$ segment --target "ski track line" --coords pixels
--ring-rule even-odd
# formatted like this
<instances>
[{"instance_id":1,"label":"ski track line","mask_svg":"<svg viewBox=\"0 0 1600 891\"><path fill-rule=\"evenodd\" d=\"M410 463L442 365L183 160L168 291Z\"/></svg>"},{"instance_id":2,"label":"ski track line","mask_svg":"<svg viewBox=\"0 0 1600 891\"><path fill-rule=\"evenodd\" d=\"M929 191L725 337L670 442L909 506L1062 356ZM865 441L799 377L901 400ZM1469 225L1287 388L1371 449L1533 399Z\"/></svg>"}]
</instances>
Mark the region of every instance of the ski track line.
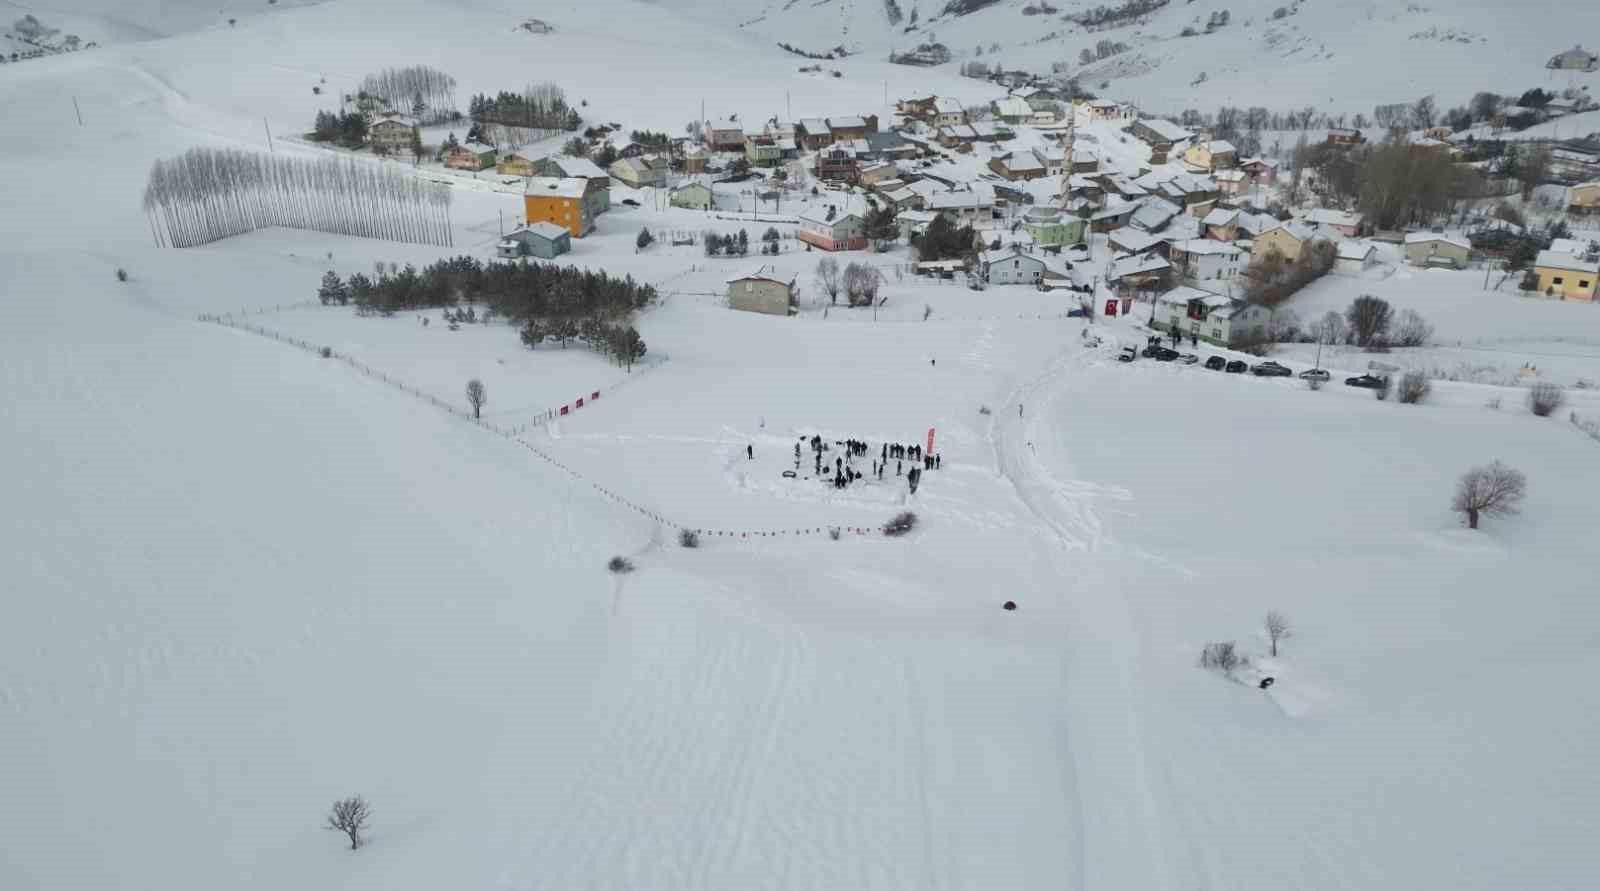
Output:
<instances>
[{"instance_id":1,"label":"ski track line","mask_svg":"<svg viewBox=\"0 0 1600 891\"><path fill-rule=\"evenodd\" d=\"M991 423L991 437L1000 474L1011 484L1020 501L1069 549L1090 553L1106 551L1109 541L1091 503L1100 494L1114 494L1131 501L1130 493L1082 481L1058 483L1038 461L1029 445L1036 424L1063 389L1057 381L1075 366L1089 365L1094 353L1082 347L1067 347L1037 376L1018 387ZM1150 755L1145 749L1141 704L1135 702L1118 714L1105 716L1127 726L1121 733L1107 723L1089 730L1084 736L1088 740L1105 731L1122 738L1090 749L1101 759L1118 758L1131 770L1116 790L1120 799L1134 802L1131 815L1142 830L1137 838L1117 837L1108 831L1097 831L1094 839L1084 836L1090 824L1080 823L1080 844L1086 860L1079 864L1080 888L1106 872L1116 876L1119 864L1141 863L1140 887L1151 889L1170 888L1160 814L1149 774ZM1076 624L1095 628L1094 635L1078 638L1076 645L1121 647L1106 652L1103 659L1090 659L1087 664L1105 666L1105 680L1121 679L1124 695L1109 700L1128 703L1140 694L1137 654L1127 649L1137 644L1137 631L1129 605L1107 589L1079 592L1077 607L1094 611ZM1091 873L1087 860L1098 844L1111 855ZM1025 407L1024 397L1035 402L1034 413L1011 420L1012 404ZM1095 803L1080 801L1083 784L1079 775L1079 814L1086 813ZM1105 772L1096 770L1094 779L1106 780ZM1079 743L1068 743L1076 751Z\"/></svg>"}]
</instances>

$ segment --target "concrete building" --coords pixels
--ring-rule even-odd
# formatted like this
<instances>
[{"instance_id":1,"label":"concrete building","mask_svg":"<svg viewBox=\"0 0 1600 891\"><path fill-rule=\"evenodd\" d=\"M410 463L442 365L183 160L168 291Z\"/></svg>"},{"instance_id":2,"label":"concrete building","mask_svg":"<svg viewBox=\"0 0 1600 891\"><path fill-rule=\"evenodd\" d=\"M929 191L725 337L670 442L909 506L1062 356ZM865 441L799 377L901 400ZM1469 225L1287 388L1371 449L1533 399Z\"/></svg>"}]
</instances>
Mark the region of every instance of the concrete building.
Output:
<instances>
[{"instance_id":1,"label":"concrete building","mask_svg":"<svg viewBox=\"0 0 1600 891\"><path fill-rule=\"evenodd\" d=\"M1022 284L1037 285L1043 276L1046 267L1042 259L1013 247L997 251L984 251L979 258L979 269L983 280L991 284Z\"/></svg>"},{"instance_id":2,"label":"concrete building","mask_svg":"<svg viewBox=\"0 0 1600 891\"><path fill-rule=\"evenodd\" d=\"M1404 251L1408 264L1415 266L1427 266L1460 269L1465 267L1470 256L1471 246L1467 239L1461 236L1427 232L1407 233L1404 240Z\"/></svg>"},{"instance_id":3,"label":"concrete building","mask_svg":"<svg viewBox=\"0 0 1600 891\"><path fill-rule=\"evenodd\" d=\"M1534 267L1539 293L1564 300L1591 302L1596 299L1596 284L1600 279L1600 263L1574 255L1547 250L1538 254Z\"/></svg>"},{"instance_id":4,"label":"concrete building","mask_svg":"<svg viewBox=\"0 0 1600 891\"><path fill-rule=\"evenodd\" d=\"M778 274L770 267L763 267L757 271L728 280L727 296L730 307L737 310L777 315L788 315L795 298L797 282L793 276L785 277Z\"/></svg>"},{"instance_id":5,"label":"concrete building","mask_svg":"<svg viewBox=\"0 0 1600 891\"><path fill-rule=\"evenodd\" d=\"M864 250L867 246L863 217L852 212L837 213L832 207L811 209L799 215L798 240L825 251Z\"/></svg>"},{"instance_id":6,"label":"concrete building","mask_svg":"<svg viewBox=\"0 0 1600 891\"><path fill-rule=\"evenodd\" d=\"M673 188L670 193L670 202L673 207L706 211L711 210L715 205L713 190L705 183L698 181L688 181Z\"/></svg>"},{"instance_id":7,"label":"concrete building","mask_svg":"<svg viewBox=\"0 0 1600 891\"><path fill-rule=\"evenodd\" d=\"M1234 245L1220 241L1202 238L1171 242L1167 255L1176 275L1188 281L1207 282L1229 282L1245 268L1245 253Z\"/></svg>"}]
</instances>

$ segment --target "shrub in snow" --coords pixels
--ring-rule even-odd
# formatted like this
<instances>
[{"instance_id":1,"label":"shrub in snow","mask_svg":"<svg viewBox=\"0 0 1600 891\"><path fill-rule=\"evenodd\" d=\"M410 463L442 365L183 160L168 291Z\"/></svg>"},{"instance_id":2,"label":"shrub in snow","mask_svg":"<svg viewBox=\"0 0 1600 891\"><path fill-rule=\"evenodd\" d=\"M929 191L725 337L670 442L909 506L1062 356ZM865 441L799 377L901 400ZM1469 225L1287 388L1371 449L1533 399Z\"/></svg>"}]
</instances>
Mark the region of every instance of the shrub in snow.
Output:
<instances>
[{"instance_id":1,"label":"shrub in snow","mask_svg":"<svg viewBox=\"0 0 1600 891\"><path fill-rule=\"evenodd\" d=\"M980 406L979 413L981 415L987 416L992 414L992 410L987 406Z\"/></svg>"},{"instance_id":2,"label":"shrub in snow","mask_svg":"<svg viewBox=\"0 0 1600 891\"><path fill-rule=\"evenodd\" d=\"M1235 670L1248 664L1248 660L1238 652L1235 642L1210 642L1203 647L1200 662L1201 667L1209 669L1218 670L1230 675Z\"/></svg>"},{"instance_id":3,"label":"shrub in snow","mask_svg":"<svg viewBox=\"0 0 1600 891\"><path fill-rule=\"evenodd\" d=\"M841 535L841 529L834 527L828 530L829 539L836 541L840 539Z\"/></svg>"},{"instance_id":4,"label":"shrub in snow","mask_svg":"<svg viewBox=\"0 0 1600 891\"><path fill-rule=\"evenodd\" d=\"M119 282L126 282L128 279L128 274L125 269L118 267L115 272L116 277Z\"/></svg>"},{"instance_id":5,"label":"shrub in snow","mask_svg":"<svg viewBox=\"0 0 1600 891\"><path fill-rule=\"evenodd\" d=\"M332 352L331 348L325 346L320 349L319 354L322 358L332 358Z\"/></svg>"},{"instance_id":6,"label":"shrub in snow","mask_svg":"<svg viewBox=\"0 0 1600 891\"><path fill-rule=\"evenodd\" d=\"M1401 403L1408 404L1418 404L1425 400L1431 389L1430 383L1424 374L1418 371L1408 371L1401 378L1398 389L1398 398Z\"/></svg>"},{"instance_id":7,"label":"shrub in snow","mask_svg":"<svg viewBox=\"0 0 1600 891\"><path fill-rule=\"evenodd\" d=\"M697 548L700 542L699 535L695 531L688 529L681 529L679 535L679 544L685 548Z\"/></svg>"},{"instance_id":8,"label":"shrub in snow","mask_svg":"<svg viewBox=\"0 0 1600 891\"><path fill-rule=\"evenodd\" d=\"M1434 329L1420 314L1413 310L1408 309L1401 313L1394 329L1393 344L1402 347L1417 347L1424 346L1431 340Z\"/></svg>"},{"instance_id":9,"label":"shrub in snow","mask_svg":"<svg viewBox=\"0 0 1600 891\"><path fill-rule=\"evenodd\" d=\"M1452 504L1453 510L1466 516L1470 529L1477 529L1480 515L1508 515L1517 513L1521 501L1526 493L1526 476L1497 460L1488 465L1470 469L1459 478Z\"/></svg>"},{"instance_id":10,"label":"shrub in snow","mask_svg":"<svg viewBox=\"0 0 1600 891\"><path fill-rule=\"evenodd\" d=\"M1549 416L1564 403L1564 392L1561 387L1547 382L1535 383L1530 389L1528 397L1528 405L1533 414L1540 417Z\"/></svg>"},{"instance_id":11,"label":"shrub in snow","mask_svg":"<svg viewBox=\"0 0 1600 891\"><path fill-rule=\"evenodd\" d=\"M632 562L625 558L620 556L614 556L607 564L608 570L615 574L622 574L631 573L634 569Z\"/></svg>"},{"instance_id":12,"label":"shrub in snow","mask_svg":"<svg viewBox=\"0 0 1600 891\"><path fill-rule=\"evenodd\" d=\"M895 516L883 526L883 533L887 536L895 537L903 535L911 531L916 526L917 518L913 512L906 511Z\"/></svg>"}]
</instances>

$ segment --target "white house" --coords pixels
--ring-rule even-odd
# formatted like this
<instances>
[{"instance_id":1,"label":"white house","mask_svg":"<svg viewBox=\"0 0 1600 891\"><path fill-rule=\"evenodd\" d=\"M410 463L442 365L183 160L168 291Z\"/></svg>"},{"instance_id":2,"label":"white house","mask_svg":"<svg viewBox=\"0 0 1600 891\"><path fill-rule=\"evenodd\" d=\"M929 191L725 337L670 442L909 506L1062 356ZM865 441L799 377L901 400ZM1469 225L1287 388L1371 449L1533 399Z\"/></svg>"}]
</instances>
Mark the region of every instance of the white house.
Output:
<instances>
[{"instance_id":1,"label":"white house","mask_svg":"<svg viewBox=\"0 0 1600 891\"><path fill-rule=\"evenodd\" d=\"M703 182L695 181L688 181L673 188L670 193L670 202L673 207L709 211L715 206L713 190Z\"/></svg>"},{"instance_id":2,"label":"white house","mask_svg":"<svg viewBox=\"0 0 1600 891\"><path fill-rule=\"evenodd\" d=\"M981 254L979 260L979 269L984 280L992 284L1038 284L1045 271L1045 262L1040 258L1023 252L1013 247L998 251L986 251Z\"/></svg>"},{"instance_id":3,"label":"white house","mask_svg":"<svg viewBox=\"0 0 1600 891\"><path fill-rule=\"evenodd\" d=\"M1198 281L1221 281L1230 280L1239 274L1246 264L1244 252L1233 244L1212 239L1199 238L1172 242L1169 248L1168 255L1173 268L1177 274L1187 280Z\"/></svg>"},{"instance_id":4,"label":"white house","mask_svg":"<svg viewBox=\"0 0 1600 891\"><path fill-rule=\"evenodd\" d=\"M1156 328L1165 331L1176 329L1194 339L1225 347L1234 346L1264 335L1271 311L1262 306L1246 304L1243 300L1189 286L1180 286L1162 295L1157 301Z\"/></svg>"},{"instance_id":5,"label":"white house","mask_svg":"<svg viewBox=\"0 0 1600 891\"><path fill-rule=\"evenodd\" d=\"M935 127L955 126L967 123L967 113L960 102L950 97L935 97L932 105L934 114L933 123Z\"/></svg>"},{"instance_id":6,"label":"white house","mask_svg":"<svg viewBox=\"0 0 1600 891\"><path fill-rule=\"evenodd\" d=\"M798 215L799 227L797 234L798 240L826 251L861 250L866 249L867 241L864 231L865 223L861 216L853 212L837 213L833 207L812 209Z\"/></svg>"}]
</instances>

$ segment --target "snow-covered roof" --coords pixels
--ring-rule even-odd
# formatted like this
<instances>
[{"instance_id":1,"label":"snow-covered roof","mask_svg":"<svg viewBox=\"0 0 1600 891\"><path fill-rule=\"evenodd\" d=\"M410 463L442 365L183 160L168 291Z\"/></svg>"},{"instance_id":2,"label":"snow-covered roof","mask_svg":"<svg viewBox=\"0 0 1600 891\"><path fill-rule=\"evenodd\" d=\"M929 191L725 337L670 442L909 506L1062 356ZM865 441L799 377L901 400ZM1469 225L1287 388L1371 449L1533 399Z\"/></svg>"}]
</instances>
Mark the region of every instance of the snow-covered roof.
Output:
<instances>
[{"instance_id":1,"label":"snow-covered roof","mask_svg":"<svg viewBox=\"0 0 1600 891\"><path fill-rule=\"evenodd\" d=\"M1234 224L1239 216L1239 210L1219 207L1209 211L1202 220L1203 224L1209 226L1228 226Z\"/></svg>"},{"instance_id":2,"label":"snow-covered roof","mask_svg":"<svg viewBox=\"0 0 1600 891\"><path fill-rule=\"evenodd\" d=\"M1009 153L998 158L1006 168L1013 171L1027 171L1044 170L1044 163L1032 153Z\"/></svg>"},{"instance_id":3,"label":"snow-covered roof","mask_svg":"<svg viewBox=\"0 0 1600 891\"><path fill-rule=\"evenodd\" d=\"M896 217L898 221L909 222L913 224L923 223L922 224L930 223L939 216L936 212L929 210L905 210L898 213Z\"/></svg>"},{"instance_id":4,"label":"snow-covered roof","mask_svg":"<svg viewBox=\"0 0 1600 891\"><path fill-rule=\"evenodd\" d=\"M996 114L1002 116L1025 117L1031 116L1033 111L1030 105L1021 98L1014 96L995 101L993 105Z\"/></svg>"},{"instance_id":5,"label":"snow-covered roof","mask_svg":"<svg viewBox=\"0 0 1600 891\"><path fill-rule=\"evenodd\" d=\"M1013 132L1009 127L1003 124L990 121L980 121L969 125L975 134L980 137L996 137Z\"/></svg>"},{"instance_id":6,"label":"snow-covered roof","mask_svg":"<svg viewBox=\"0 0 1600 891\"><path fill-rule=\"evenodd\" d=\"M906 187L902 187L880 192L884 198L896 204L906 201L912 200L918 197L917 193Z\"/></svg>"},{"instance_id":7,"label":"snow-covered roof","mask_svg":"<svg viewBox=\"0 0 1600 891\"><path fill-rule=\"evenodd\" d=\"M1162 271L1170 268L1168 261L1157 254L1149 253L1123 257L1113 260L1107 280L1115 280L1130 275Z\"/></svg>"},{"instance_id":8,"label":"snow-covered roof","mask_svg":"<svg viewBox=\"0 0 1600 891\"><path fill-rule=\"evenodd\" d=\"M1372 244L1366 242L1350 240L1343 240L1337 243L1336 253L1337 259L1365 260L1376 250Z\"/></svg>"},{"instance_id":9,"label":"snow-covered roof","mask_svg":"<svg viewBox=\"0 0 1600 891\"><path fill-rule=\"evenodd\" d=\"M1241 182L1246 178L1246 174L1242 170L1234 169L1228 169L1215 172L1212 177L1219 182Z\"/></svg>"},{"instance_id":10,"label":"snow-covered roof","mask_svg":"<svg viewBox=\"0 0 1600 891\"><path fill-rule=\"evenodd\" d=\"M1160 197L1151 196L1141 200L1140 206L1130 218L1131 225L1148 230L1159 229L1182 211L1180 207Z\"/></svg>"},{"instance_id":11,"label":"snow-covered roof","mask_svg":"<svg viewBox=\"0 0 1600 891\"><path fill-rule=\"evenodd\" d=\"M704 189L710 191L710 187L707 183L697 180L690 180L681 183L673 187L670 191L674 193L682 192L692 188Z\"/></svg>"},{"instance_id":12,"label":"snow-covered roof","mask_svg":"<svg viewBox=\"0 0 1600 891\"><path fill-rule=\"evenodd\" d=\"M753 280L770 282L792 287L794 280L793 276L787 279L780 277L768 267L764 266L754 272L728 279L726 283L731 284L742 281Z\"/></svg>"},{"instance_id":13,"label":"snow-covered roof","mask_svg":"<svg viewBox=\"0 0 1600 891\"><path fill-rule=\"evenodd\" d=\"M1252 157L1243 159L1239 162L1241 167L1259 166L1275 170L1280 164L1275 160L1257 157Z\"/></svg>"},{"instance_id":14,"label":"snow-covered roof","mask_svg":"<svg viewBox=\"0 0 1600 891\"><path fill-rule=\"evenodd\" d=\"M411 117L399 114L385 114L380 116L378 120L374 122L373 127L379 126L385 124L397 124L409 128L415 128L420 124L417 120Z\"/></svg>"},{"instance_id":15,"label":"snow-covered roof","mask_svg":"<svg viewBox=\"0 0 1600 891\"><path fill-rule=\"evenodd\" d=\"M606 172L600 168L592 161L586 158L563 156L551 156L550 162L567 177L601 178L609 176Z\"/></svg>"},{"instance_id":16,"label":"snow-covered roof","mask_svg":"<svg viewBox=\"0 0 1600 891\"><path fill-rule=\"evenodd\" d=\"M972 126L963 124L943 126L939 130L939 135L943 138L963 139L974 140L979 136Z\"/></svg>"},{"instance_id":17,"label":"snow-covered roof","mask_svg":"<svg viewBox=\"0 0 1600 891\"><path fill-rule=\"evenodd\" d=\"M565 236L570 236L569 230L561 226L547 221L542 221L522 226L512 231L502 243L511 241L519 234L525 233L537 236L547 240L553 241Z\"/></svg>"},{"instance_id":18,"label":"snow-covered roof","mask_svg":"<svg viewBox=\"0 0 1600 891\"><path fill-rule=\"evenodd\" d=\"M799 122L799 126L808 134L815 135L830 132L830 128L825 118L802 118Z\"/></svg>"},{"instance_id":19,"label":"snow-covered roof","mask_svg":"<svg viewBox=\"0 0 1600 891\"><path fill-rule=\"evenodd\" d=\"M1470 250L1470 242L1462 236L1442 233L1426 232L1412 232L1406 234L1404 238L1405 245L1434 242L1444 243Z\"/></svg>"},{"instance_id":20,"label":"snow-covered roof","mask_svg":"<svg viewBox=\"0 0 1600 891\"><path fill-rule=\"evenodd\" d=\"M837 210L830 220L827 215L828 211L827 206L814 206L796 216L802 222L808 222L830 227L833 227L852 217L861 219L861 214L849 209Z\"/></svg>"},{"instance_id":21,"label":"snow-covered roof","mask_svg":"<svg viewBox=\"0 0 1600 891\"><path fill-rule=\"evenodd\" d=\"M1024 215L1025 221L1040 223L1053 222L1059 220L1061 216L1061 210L1047 205L1035 205L1027 210Z\"/></svg>"},{"instance_id":22,"label":"snow-covered roof","mask_svg":"<svg viewBox=\"0 0 1600 891\"><path fill-rule=\"evenodd\" d=\"M466 142L460 144L458 147L477 155L481 155L487 153L492 153L496 151L495 147L479 142Z\"/></svg>"},{"instance_id":23,"label":"snow-covered roof","mask_svg":"<svg viewBox=\"0 0 1600 891\"><path fill-rule=\"evenodd\" d=\"M1226 307L1233 303L1235 299L1230 297L1190 286L1179 286L1158 297L1158 303L1177 306L1186 306L1191 302L1197 301L1209 308L1216 309Z\"/></svg>"},{"instance_id":24,"label":"snow-covered roof","mask_svg":"<svg viewBox=\"0 0 1600 891\"><path fill-rule=\"evenodd\" d=\"M1161 243L1162 239L1144 231L1127 227L1122 227L1108 233L1108 240L1117 247L1131 254L1140 254Z\"/></svg>"},{"instance_id":25,"label":"snow-covered roof","mask_svg":"<svg viewBox=\"0 0 1600 891\"><path fill-rule=\"evenodd\" d=\"M1193 136L1192 132L1173 122L1158 118L1141 118L1138 123L1155 134L1162 139L1175 142Z\"/></svg>"},{"instance_id":26,"label":"snow-covered roof","mask_svg":"<svg viewBox=\"0 0 1600 891\"><path fill-rule=\"evenodd\" d=\"M714 131L727 131L731 130L736 131L743 132L742 126L739 122L729 119L720 119L708 121L707 126Z\"/></svg>"},{"instance_id":27,"label":"snow-covered roof","mask_svg":"<svg viewBox=\"0 0 1600 891\"><path fill-rule=\"evenodd\" d=\"M1260 234L1277 229L1281 229L1298 241L1303 242L1315 236L1314 232L1306 223L1296 220L1282 222L1263 230Z\"/></svg>"},{"instance_id":28,"label":"snow-covered roof","mask_svg":"<svg viewBox=\"0 0 1600 891\"><path fill-rule=\"evenodd\" d=\"M1305 222L1314 225L1347 226L1358 226L1363 218L1357 213L1327 208L1315 208L1305 212L1302 218Z\"/></svg>"},{"instance_id":29,"label":"snow-covered roof","mask_svg":"<svg viewBox=\"0 0 1600 891\"><path fill-rule=\"evenodd\" d=\"M551 177L537 176L526 179L525 194L555 195L561 197L581 197L589 186L589 180L579 177Z\"/></svg>"},{"instance_id":30,"label":"snow-covered roof","mask_svg":"<svg viewBox=\"0 0 1600 891\"><path fill-rule=\"evenodd\" d=\"M1551 250L1545 250L1538 254L1535 262L1535 266L1590 273L1600 273L1600 262L1588 261L1572 254L1562 253Z\"/></svg>"},{"instance_id":31,"label":"snow-covered roof","mask_svg":"<svg viewBox=\"0 0 1600 891\"><path fill-rule=\"evenodd\" d=\"M1117 108L1120 106L1115 101L1104 99L1095 99L1088 102L1091 108Z\"/></svg>"},{"instance_id":32,"label":"snow-covered roof","mask_svg":"<svg viewBox=\"0 0 1600 891\"><path fill-rule=\"evenodd\" d=\"M827 123L830 129L861 129L867 126L865 121L860 116L839 116L827 118Z\"/></svg>"},{"instance_id":33,"label":"snow-covered roof","mask_svg":"<svg viewBox=\"0 0 1600 891\"><path fill-rule=\"evenodd\" d=\"M945 191L926 196L926 202L929 210L953 210L976 209L992 206L993 201L992 197L987 198L973 191Z\"/></svg>"},{"instance_id":34,"label":"snow-covered roof","mask_svg":"<svg viewBox=\"0 0 1600 891\"><path fill-rule=\"evenodd\" d=\"M1193 255L1237 255L1243 253L1240 249L1229 243L1213 239L1197 238L1172 241L1170 249Z\"/></svg>"},{"instance_id":35,"label":"snow-covered roof","mask_svg":"<svg viewBox=\"0 0 1600 891\"><path fill-rule=\"evenodd\" d=\"M1010 246L997 251L985 251L980 254L980 262L986 265L997 262L1002 262L1008 259L1017 258L1024 258L1034 262L1043 263L1041 258L1023 252L1014 246Z\"/></svg>"},{"instance_id":36,"label":"snow-covered roof","mask_svg":"<svg viewBox=\"0 0 1600 891\"><path fill-rule=\"evenodd\" d=\"M932 104L935 112L942 114L954 114L963 112L963 107L961 103L953 98L940 96L935 97Z\"/></svg>"},{"instance_id":37,"label":"snow-covered roof","mask_svg":"<svg viewBox=\"0 0 1600 891\"><path fill-rule=\"evenodd\" d=\"M1577 255L1585 253L1587 246L1583 240L1569 238L1553 238L1548 249L1554 252Z\"/></svg>"},{"instance_id":38,"label":"snow-covered roof","mask_svg":"<svg viewBox=\"0 0 1600 891\"><path fill-rule=\"evenodd\" d=\"M1042 92L1040 89L1032 87L1023 87L1011 90L1011 95L1017 98L1025 100Z\"/></svg>"}]
</instances>

